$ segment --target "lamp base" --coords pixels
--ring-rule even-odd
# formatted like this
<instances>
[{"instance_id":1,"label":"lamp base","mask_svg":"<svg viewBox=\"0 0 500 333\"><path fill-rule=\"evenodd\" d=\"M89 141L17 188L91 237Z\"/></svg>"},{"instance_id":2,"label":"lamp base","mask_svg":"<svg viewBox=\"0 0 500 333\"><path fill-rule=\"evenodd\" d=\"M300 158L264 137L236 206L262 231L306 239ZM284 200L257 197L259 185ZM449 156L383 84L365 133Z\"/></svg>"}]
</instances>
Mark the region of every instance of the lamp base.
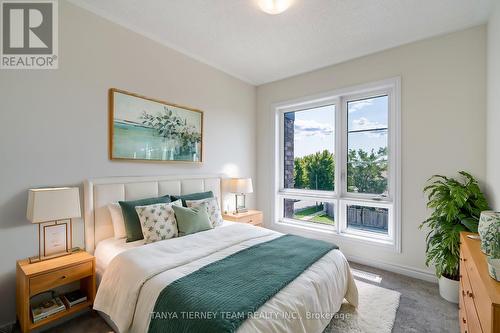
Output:
<instances>
[{"instance_id":1,"label":"lamp base","mask_svg":"<svg viewBox=\"0 0 500 333\"><path fill-rule=\"evenodd\" d=\"M73 247L75 248L70 249L67 251L59 253L49 256L34 256L29 258L29 262L30 264L44 261L61 257L73 254L73 253L77 253L82 251L83 250L78 247Z\"/></svg>"},{"instance_id":2,"label":"lamp base","mask_svg":"<svg viewBox=\"0 0 500 333\"><path fill-rule=\"evenodd\" d=\"M72 219L69 219L70 223L69 224L69 232L70 234L68 238L67 229L66 230L66 242L69 238L69 243L70 244L66 243L66 251L58 253L48 256L42 256L41 253L41 240L40 242L42 232L40 223L38 223L38 247L39 252L38 256L34 256L29 258L29 264L34 263L52 259L72 254L83 250L78 247L72 247ZM45 228L43 232L44 244L45 242ZM54 225L58 225L58 220L56 220Z\"/></svg>"},{"instance_id":3,"label":"lamp base","mask_svg":"<svg viewBox=\"0 0 500 333\"><path fill-rule=\"evenodd\" d=\"M246 198L245 194L241 193L243 194L235 194L235 208L236 206L234 213L237 214L244 213L248 212L248 209L246 207ZM242 198L242 202L240 202L239 197L241 197Z\"/></svg>"}]
</instances>

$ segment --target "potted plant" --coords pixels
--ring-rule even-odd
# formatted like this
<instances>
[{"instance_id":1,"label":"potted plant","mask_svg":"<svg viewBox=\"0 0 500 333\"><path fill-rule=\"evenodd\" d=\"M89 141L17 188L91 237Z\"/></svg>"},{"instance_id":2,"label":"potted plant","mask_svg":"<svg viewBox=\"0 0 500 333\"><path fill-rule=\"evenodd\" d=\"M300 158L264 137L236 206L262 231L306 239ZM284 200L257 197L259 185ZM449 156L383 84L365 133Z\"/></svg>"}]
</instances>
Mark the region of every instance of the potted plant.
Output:
<instances>
[{"instance_id":1,"label":"potted plant","mask_svg":"<svg viewBox=\"0 0 500 333\"><path fill-rule=\"evenodd\" d=\"M464 231L477 232L478 223L481 211L488 210L488 204L476 180L467 172L461 170L459 180L439 175L432 176L424 190L428 197L427 207L433 210L431 216L420 225L420 230L425 226L430 229L426 238L426 265L434 264L439 282L440 296L451 302L458 303L459 270L460 232Z\"/></svg>"}]
</instances>

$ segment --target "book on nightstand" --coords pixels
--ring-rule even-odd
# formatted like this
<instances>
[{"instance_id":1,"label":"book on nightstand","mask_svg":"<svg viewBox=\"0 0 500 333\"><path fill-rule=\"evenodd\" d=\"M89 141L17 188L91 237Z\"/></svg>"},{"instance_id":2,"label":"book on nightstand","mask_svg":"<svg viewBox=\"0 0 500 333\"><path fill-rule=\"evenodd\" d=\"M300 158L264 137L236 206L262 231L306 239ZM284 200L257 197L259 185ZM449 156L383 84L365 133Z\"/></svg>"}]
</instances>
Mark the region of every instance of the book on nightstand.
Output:
<instances>
[{"instance_id":1,"label":"book on nightstand","mask_svg":"<svg viewBox=\"0 0 500 333\"><path fill-rule=\"evenodd\" d=\"M70 308L75 305L86 301L87 300L87 296L80 290L75 290L75 291L64 294L62 297L63 302Z\"/></svg>"},{"instance_id":2,"label":"book on nightstand","mask_svg":"<svg viewBox=\"0 0 500 333\"><path fill-rule=\"evenodd\" d=\"M54 298L43 302L36 306L32 306L31 308L33 319L33 324L52 315L65 310L66 308L62 301L60 297L56 297Z\"/></svg>"}]
</instances>

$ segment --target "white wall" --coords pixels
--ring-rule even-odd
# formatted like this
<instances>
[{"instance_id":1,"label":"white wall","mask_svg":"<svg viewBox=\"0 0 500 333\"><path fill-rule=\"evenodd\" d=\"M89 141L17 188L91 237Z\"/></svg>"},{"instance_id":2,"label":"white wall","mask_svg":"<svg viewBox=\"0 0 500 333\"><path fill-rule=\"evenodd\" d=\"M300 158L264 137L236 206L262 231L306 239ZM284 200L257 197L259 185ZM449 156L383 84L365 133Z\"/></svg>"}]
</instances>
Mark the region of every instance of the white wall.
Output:
<instances>
[{"instance_id":1,"label":"white wall","mask_svg":"<svg viewBox=\"0 0 500 333\"><path fill-rule=\"evenodd\" d=\"M15 260L37 254L37 229L25 219L27 188L60 185L80 185L85 178L128 175L205 174L228 172L232 175L255 177L255 87L249 85L70 4L60 0L59 26L60 36L60 68L56 70L22 71L18 70L0 71L0 296L0 325L15 320ZM110 162L108 158L108 123L107 92L110 86L200 109L205 111L205 163L201 166L185 164ZM248 204L253 205L253 196ZM83 239L80 233L76 238Z\"/></svg>"},{"instance_id":2,"label":"white wall","mask_svg":"<svg viewBox=\"0 0 500 333\"><path fill-rule=\"evenodd\" d=\"M487 153L486 157L487 169L488 195L492 208L496 210L500 210L500 2L496 1L488 24L487 69L488 85L488 90L487 135Z\"/></svg>"},{"instance_id":3,"label":"white wall","mask_svg":"<svg viewBox=\"0 0 500 333\"><path fill-rule=\"evenodd\" d=\"M274 134L271 104L323 92L398 76L402 78L402 241L402 253L398 254L377 247L356 244L334 236L308 232L307 235L334 240L348 257L360 257L366 262L401 271L406 269L423 273L422 277L429 276L424 263L425 234L417 228L428 214L422 190L427 179L434 174L455 175L458 170L467 170L481 180L485 179L486 51L486 30L484 25L475 28L403 46L291 78L260 86L257 90L257 133L258 164L257 169L258 207L265 211L267 226L271 222L269 218L273 203L271 199L275 175L270 170L274 155ZM285 230L296 232L297 228Z\"/></svg>"}]
</instances>

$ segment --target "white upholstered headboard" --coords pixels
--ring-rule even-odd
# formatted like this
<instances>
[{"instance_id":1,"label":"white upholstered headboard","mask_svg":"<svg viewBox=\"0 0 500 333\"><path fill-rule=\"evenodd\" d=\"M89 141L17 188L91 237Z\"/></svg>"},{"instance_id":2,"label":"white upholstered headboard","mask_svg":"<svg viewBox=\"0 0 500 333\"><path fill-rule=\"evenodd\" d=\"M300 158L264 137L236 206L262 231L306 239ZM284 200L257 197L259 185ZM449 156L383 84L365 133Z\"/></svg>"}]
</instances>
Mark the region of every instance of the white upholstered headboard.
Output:
<instances>
[{"instance_id":1,"label":"white upholstered headboard","mask_svg":"<svg viewBox=\"0 0 500 333\"><path fill-rule=\"evenodd\" d=\"M177 195L208 191L213 191L215 197L221 200L221 180L220 176L197 176L189 175L187 176L157 176L135 177L116 177L92 179L85 181L84 186L84 210L85 232L85 248L89 253L93 253L96 245L100 241L107 238L113 237L114 233L110 216L107 206L109 203L126 200L132 200L167 195Z\"/></svg>"}]
</instances>

